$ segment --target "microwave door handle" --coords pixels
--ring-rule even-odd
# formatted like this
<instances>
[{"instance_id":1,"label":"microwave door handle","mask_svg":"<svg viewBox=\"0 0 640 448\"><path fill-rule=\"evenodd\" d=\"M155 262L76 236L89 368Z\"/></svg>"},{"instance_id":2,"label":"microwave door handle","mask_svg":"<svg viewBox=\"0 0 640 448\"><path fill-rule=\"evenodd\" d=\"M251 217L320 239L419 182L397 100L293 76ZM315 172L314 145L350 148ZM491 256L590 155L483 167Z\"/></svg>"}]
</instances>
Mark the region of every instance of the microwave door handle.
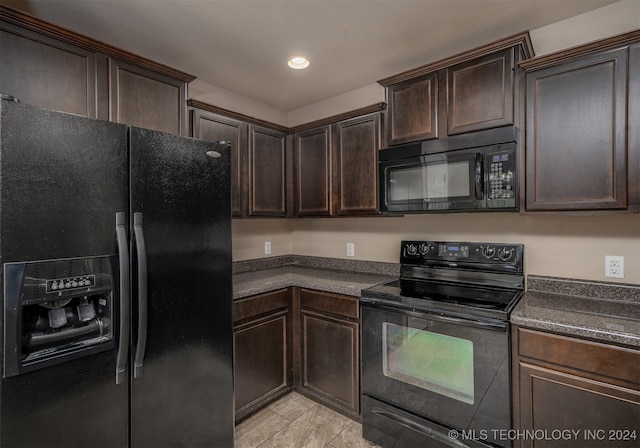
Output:
<instances>
[{"instance_id":1,"label":"microwave door handle","mask_svg":"<svg viewBox=\"0 0 640 448\"><path fill-rule=\"evenodd\" d=\"M484 184L483 161L483 157L482 153L475 153L475 196L477 200L482 200L484 196Z\"/></svg>"}]
</instances>

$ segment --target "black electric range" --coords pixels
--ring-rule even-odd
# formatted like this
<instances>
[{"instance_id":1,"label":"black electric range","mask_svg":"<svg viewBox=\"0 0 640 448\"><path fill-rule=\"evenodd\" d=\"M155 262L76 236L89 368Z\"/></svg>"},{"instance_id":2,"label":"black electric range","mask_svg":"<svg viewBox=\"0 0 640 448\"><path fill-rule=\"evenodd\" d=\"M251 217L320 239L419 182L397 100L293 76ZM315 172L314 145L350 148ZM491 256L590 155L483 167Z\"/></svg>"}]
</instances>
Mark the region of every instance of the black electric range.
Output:
<instances>
[{"instance_id":1,"label":"black electric range","mask_svg":"<svg viewBox=\"0 0 640 448\"><path fill-rule=\"evenodd\" d=\"M463 242L402 241L400 258L401 266L399 279L363 290L360 299L361 323L361 400L363 437L381 447L448 447L461 448L492 447L511 448L513 442L500 436L511 429L510 338L509 314L524 293L523 246L518 244Z\"/></svg>"}]
</instances>

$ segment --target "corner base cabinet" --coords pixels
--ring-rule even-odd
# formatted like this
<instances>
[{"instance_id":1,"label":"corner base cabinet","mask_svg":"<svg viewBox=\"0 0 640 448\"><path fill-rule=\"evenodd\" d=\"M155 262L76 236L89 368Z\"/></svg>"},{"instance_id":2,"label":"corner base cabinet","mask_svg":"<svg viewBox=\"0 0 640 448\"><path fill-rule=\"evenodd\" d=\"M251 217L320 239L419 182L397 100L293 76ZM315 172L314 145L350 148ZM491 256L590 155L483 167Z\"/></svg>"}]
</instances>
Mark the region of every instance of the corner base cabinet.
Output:
<instances>
[{"instance_id":1,"label":"corner base cabinet","mask_svg":"<svg viewBox=\"0 0 640 448\"><path fill-rule=\"evenodd\" d=\"M556 448L561 447L592 448L630 448L640 446L640 351L633 349L513 326L513 366L514 428L524 435L514 442L514 447Z\"/></svg>"},{"instance_id":2,"label":"corner base cabinet","mask_svg":"<svg viewBox=\"0 0 640 448\"><path fill-rule=\"evenodd\" d=\"M239 421L288 392L292 386L290 324L290 294L287 289L236 300L233 304L234 332L234 363L235 419Z\"/></svg>"},{"instance_id":3,"label":"corner base cabinet","mask_svg":"<svg viewBox=\"0 0 640 448\"><path fill-rule=\"evenodd\" d=\"M359 362L359 317L358 298L300 288L298 297L293 300L299 310L299 335L297 342L299 368L296 373L295 386L302 393L353 418L358 418L360 409Z\"/></svg>"}]
</instances>

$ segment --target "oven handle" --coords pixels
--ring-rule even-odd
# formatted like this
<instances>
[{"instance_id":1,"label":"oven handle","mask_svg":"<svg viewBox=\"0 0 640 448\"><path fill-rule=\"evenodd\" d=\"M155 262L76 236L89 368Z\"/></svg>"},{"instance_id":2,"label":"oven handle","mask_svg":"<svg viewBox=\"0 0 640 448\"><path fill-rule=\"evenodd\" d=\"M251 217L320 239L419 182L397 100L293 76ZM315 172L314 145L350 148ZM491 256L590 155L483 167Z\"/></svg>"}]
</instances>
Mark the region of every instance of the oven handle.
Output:
<instances>
[{"instance_id":1,"label":"oven handle","mask_svg":"<svg viewBox=\"0 0 640 448\"><path fill-rule=\"evenodd\" d=\"M360 302L362 306L367 306L419 318L467 326L489 330L503 332L508 331L508 323L500 321L492 320L483 321L443 315L440 310L432 310L418 311L405 309L391 306L372 301L361 298Z\"/></svg>"},{"instance_id":2,"label":"oven handle","mask_svg":"<svg viewBox=\"0 0 640 448\"><path fill-rule=\"evenodd\" d=\"M451 437L452 431L458 434L458 432L454 430L449 431L448 436L432 428L416 423L396 414L380 409L373 409L374 413L393 421L409 429L420 433L438 441L448 446L456 448L470 448L469 445Z\"/></svg>"}]
</instances>

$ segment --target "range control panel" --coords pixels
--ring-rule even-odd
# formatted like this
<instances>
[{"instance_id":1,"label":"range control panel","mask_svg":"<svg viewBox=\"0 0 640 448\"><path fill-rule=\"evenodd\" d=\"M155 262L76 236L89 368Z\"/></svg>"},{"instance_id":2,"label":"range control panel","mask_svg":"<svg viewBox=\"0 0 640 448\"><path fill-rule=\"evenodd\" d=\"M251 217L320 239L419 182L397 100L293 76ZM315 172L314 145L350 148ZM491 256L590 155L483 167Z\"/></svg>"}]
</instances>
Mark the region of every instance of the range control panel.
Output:
<instances>
[{"instance_id":1,"label":"range control panel","mask_svg":"<svg viewBox=\"0 0 640 448\"><path fill-rule=\"evenodd\" d=\"M439 262L445 263L450 262L466 262L467 266L475 263L492 264L498 265L503 264L522 265L523 259L523 245L518 244L468 242L446 242L424 241L401 241L401 264L430 266Z\"/></svg>"}]
</instances>

